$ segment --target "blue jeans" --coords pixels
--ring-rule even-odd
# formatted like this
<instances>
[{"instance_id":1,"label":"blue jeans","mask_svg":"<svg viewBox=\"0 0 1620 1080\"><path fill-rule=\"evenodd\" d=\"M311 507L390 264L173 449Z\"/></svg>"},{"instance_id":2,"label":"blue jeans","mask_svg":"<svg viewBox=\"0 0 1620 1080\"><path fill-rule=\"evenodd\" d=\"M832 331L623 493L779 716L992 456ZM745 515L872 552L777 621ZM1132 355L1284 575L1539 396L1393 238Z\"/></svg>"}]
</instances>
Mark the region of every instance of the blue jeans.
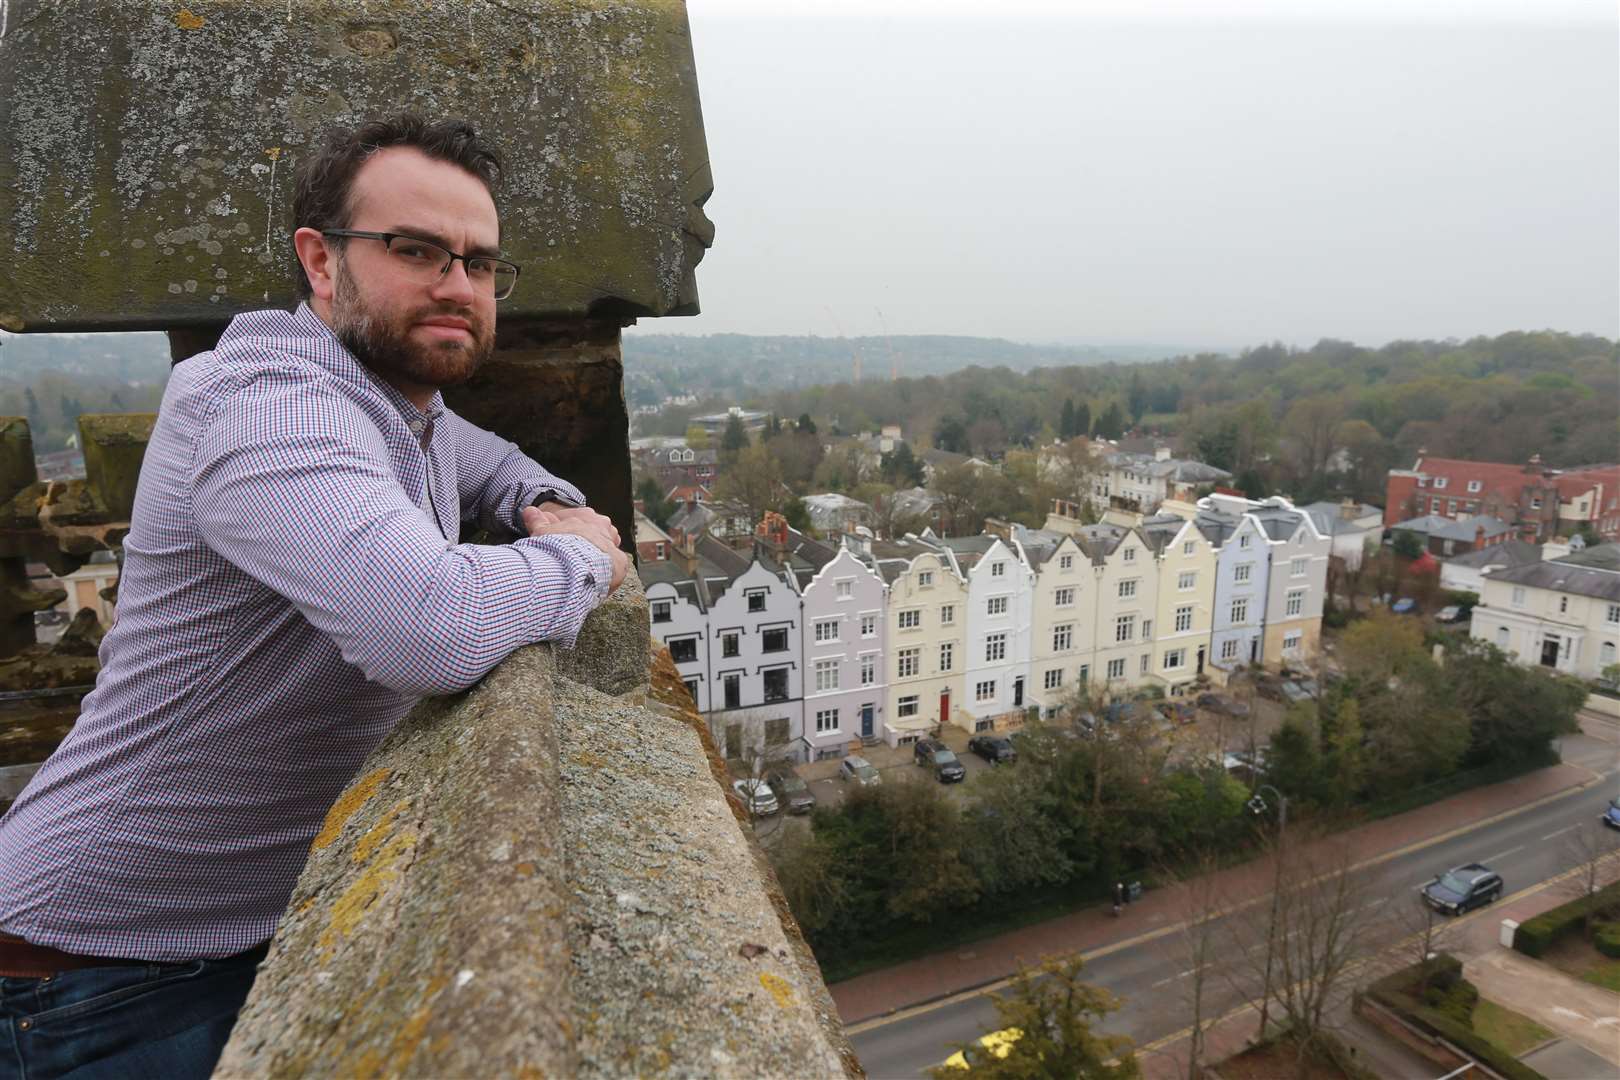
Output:
<instances>
[{"instance_id":1,"label":"blue jeans","mask_svg":"<svg viewBox=\"0 0 1620 1080\"><path fill-rule=\"evenodd\" d=\"M180 963L96 967L60 973L47 978L0 978L0 1080L185 1080L209 1077L253 983L263 948L233 957Z\"/></svg>"}]
</instances>

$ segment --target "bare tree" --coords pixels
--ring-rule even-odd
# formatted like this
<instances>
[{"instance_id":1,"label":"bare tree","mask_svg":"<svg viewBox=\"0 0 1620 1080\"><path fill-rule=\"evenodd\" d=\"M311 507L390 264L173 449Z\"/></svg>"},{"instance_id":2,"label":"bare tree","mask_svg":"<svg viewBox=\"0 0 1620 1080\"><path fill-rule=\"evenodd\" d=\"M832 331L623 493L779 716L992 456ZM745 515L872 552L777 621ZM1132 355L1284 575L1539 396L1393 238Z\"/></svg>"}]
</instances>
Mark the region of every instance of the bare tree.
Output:
<instances>
[{"instance_id":1,"label":"bare tree","mask_svg":"<svg viewBox=\"0 0 1620 1080\"><path fill-rule=\"evenodd\" d=\"M1576 872L1561 884L1561 893L1574 899L1587 899L1582 931L1589 942L1592 938L1595 925L1592 897L1620 874L1620 837L1601 822L1589 819L1570 830L1561 843L1565 859L1574 864Z\"/></svg>"},{"instance_id":2,"label":"bare tree","mask_svg":"<svg viewBox=\"0 0 1620 1080\"><path fill-rule=\"evenodd\" d=\"M1186 1074L1189 1080L1199 1080L1204 1074L1203 1058L1208 1029L1212 1026L1212 978L1222 963L1221 947L1226 939L1220 921L1225 904L1220 882L1220 860L1214 852L1205 852L1178 873L1168 868L1162 871L1167 880L1172 880L1180 926L1177 933L1168 940L1169 952L1185 974L1177 978L1177 987L1189 1014L1191 1032Z\"/></svg>"},{"instance_id":3,"label":"bare tree","mask_svg":"<svg viewBox=\"0 0 1620 1080\"><path fill-rule=\"evenodd\" d=\"M1291 834L1285 848L1275 852L1277 888L1270 904L1255 904L1227 922L1236 948L1228 953L1238 958L1230 967L1235 988L1257 1006L1275 1004L1285 1030L1296 1048L1299 1075L1305 1076L1311 1056L1320 1052L1330 1016L1353 989L1351 978L1359 962L1376 953L1376 908L1367 903L1385 892L1372 869L1355 867L1349 848L1340 838L1324 837L1307 840ZM1269 957L1272 974L1268 985L1260 977Z\"/></svg>"}]
</instances>

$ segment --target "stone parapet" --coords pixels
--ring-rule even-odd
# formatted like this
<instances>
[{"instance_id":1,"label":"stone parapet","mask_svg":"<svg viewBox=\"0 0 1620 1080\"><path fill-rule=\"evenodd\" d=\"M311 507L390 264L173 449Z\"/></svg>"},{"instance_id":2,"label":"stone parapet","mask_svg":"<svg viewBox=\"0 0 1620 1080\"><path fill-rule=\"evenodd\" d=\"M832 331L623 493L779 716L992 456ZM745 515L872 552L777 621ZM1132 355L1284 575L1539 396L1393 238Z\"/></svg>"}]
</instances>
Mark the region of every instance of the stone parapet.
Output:
<instances>
[{"instance_id":1,"label":"stone parapet","mask_svg":"<svg viewBox=\"0 0 1620 1080\"><path fill-rule=\"evenodd\" d=\"M221 1064L219 1076L472 1075L628 1076L859 1076L820 978L769 871L731 805L700 720L649 692L645 603L634 577L590 617L570 657L541 645L516 652L469 693L423 703L375 753L329 815Z\"/></svg>"}]
</instances>

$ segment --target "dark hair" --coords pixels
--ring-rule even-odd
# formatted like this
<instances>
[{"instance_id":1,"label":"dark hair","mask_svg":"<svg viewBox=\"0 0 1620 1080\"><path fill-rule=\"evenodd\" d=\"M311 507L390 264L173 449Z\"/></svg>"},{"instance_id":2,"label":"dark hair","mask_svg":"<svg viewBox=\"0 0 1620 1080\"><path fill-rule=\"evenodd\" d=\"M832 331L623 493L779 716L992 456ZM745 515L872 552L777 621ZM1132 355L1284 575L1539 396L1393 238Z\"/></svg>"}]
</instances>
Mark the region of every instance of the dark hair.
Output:
<instances>
[{"instance_id":1,"label":"dark hair","mask_svg":"<svg viewBox=\"0 0 1620 1080\"><path fill-rule=\"evenodd\" d=\"M432 123L415 113L405 113L368 120L356 128L331 131L320 146L299 164L294 177L293 228L335 229L348 227L353 211L350 194L355 175L366 161L380 149L398 146L412 147L431 158L457 165L479 178L492 193L499 182L503 165L498 150L481 139L467 121L452 119ZM309 280L299 264L297 278L299 295L306 299L312 294Z\"/></svg>"}]
</instances>

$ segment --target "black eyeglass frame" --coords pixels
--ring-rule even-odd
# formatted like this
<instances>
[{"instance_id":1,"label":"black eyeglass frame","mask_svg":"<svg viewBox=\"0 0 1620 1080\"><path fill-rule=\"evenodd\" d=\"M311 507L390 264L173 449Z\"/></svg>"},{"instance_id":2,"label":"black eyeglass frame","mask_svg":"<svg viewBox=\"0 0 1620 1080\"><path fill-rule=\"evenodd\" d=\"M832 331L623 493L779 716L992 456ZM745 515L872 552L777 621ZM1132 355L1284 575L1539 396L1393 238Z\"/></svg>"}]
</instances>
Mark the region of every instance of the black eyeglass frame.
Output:
<instances>
[{"instance_id":1,"label":"black eyeglass frame","mask_svg":"<svg viewBox=\"0 0 1620 1080\"><path fill-rule=\"evenodd\" d=\"M456 261L461 261L466 269L470 269L470 261L477 260L510 268L513 276L511 286L505 294L493 297L498 301L509 298L516 285L521 269L518 264L502 258L484 255L464 255L456 253L431 240L406 234L343 229L321 229L322 237L337 237L381 240L389 250L394 240L407 240L432 247L445 253L449 257L440 271L438 280L442 280Z\"/></svg>"}]
</instances>

